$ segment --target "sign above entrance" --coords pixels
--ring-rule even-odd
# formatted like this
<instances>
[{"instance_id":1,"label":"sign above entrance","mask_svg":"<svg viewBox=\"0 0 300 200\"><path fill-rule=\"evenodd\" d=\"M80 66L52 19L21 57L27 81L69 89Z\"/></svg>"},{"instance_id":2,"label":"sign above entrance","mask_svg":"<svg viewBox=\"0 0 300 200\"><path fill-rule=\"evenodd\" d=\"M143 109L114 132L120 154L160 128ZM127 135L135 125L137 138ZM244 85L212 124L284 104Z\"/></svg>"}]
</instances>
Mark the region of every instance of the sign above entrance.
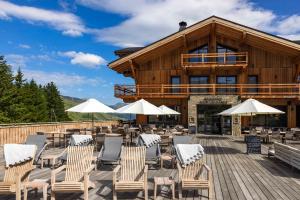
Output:
<instances>
[{"instance_id":1,"label":"sign above entrance","mask_svg":"<svg viewBox=\"0 0 300 200\"><path fill-rule=\"evenodd\" d=\"M232 97L234 96L227 96L223 95L221 96L207 96L200 98L199 99L198 104L208 104L225 105L229 105L236 104L238 100L237 100L236 96Z\"/></svg>"}]
</instances>

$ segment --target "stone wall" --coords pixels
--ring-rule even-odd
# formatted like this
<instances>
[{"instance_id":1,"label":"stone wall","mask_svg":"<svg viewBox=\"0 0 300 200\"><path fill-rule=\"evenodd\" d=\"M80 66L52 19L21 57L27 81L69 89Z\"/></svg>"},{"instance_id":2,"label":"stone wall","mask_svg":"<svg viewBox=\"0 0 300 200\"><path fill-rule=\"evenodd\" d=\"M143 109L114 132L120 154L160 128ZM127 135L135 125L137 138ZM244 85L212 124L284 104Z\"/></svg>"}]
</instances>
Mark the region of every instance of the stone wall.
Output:
<instances>
[{"instance_id":1,"label":"stone wall","mask_svg":"<svg viewBox=\"0 0 300 200\"><path fill-rule=\"evenodd\" d=\"M196 131L198 127L197 122L197 105L232 105L232 106L237 104L241 102L240 101L239 96L235 95L191 95L188 101L188 121L189 125L196 125ZM232 135L240 135L241 133L241 121L240 117L232 117Z\"/></svg>"}]
</instances>

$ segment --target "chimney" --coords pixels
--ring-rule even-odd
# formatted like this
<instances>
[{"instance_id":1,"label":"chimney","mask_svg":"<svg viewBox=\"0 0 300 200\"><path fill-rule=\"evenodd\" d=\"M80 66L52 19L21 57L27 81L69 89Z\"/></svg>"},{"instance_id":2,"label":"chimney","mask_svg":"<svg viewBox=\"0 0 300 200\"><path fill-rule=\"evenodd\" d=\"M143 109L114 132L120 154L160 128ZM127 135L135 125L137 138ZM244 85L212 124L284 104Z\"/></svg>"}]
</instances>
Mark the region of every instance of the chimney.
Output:
<instances>
[{"instance_id":1,"label":"chimney","mask_svg":"<svg viewBox=\"0 0 300 200\"><path fill-rule=\"evenodd\" d=\"M181 21L180 23L179 21L179 31L180 31L184 30L187 26L187 23L185 21Z\"/></svg>"}]
</instances>

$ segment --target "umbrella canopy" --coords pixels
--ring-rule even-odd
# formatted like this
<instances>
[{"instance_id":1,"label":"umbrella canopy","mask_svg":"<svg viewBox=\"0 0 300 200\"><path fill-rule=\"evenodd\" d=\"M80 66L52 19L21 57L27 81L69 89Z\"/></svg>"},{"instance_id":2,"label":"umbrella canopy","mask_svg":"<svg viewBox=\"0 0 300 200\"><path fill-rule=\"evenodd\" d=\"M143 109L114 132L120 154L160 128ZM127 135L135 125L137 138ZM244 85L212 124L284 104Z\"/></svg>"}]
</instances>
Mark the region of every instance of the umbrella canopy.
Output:
<instances>
[{"instance_id":1,"label":"umbrella canopy","mask_svg":"<svg viewBox=\"0 0 300 200\"><path fill-rule=\"evenodd\" d=\"M107 106L100 102L95 99L92 98L80 104L66 110L68 112L89 113L115 113L115 110Z\"/></svg>"},{"instance_id":2,"label":"umbrella canopy","mask_svg":"<svg viewBox=\"0 0 300 200\"><path fill-rule=\"evenodd\" d=\"M164 105L162 105L158 108L164 113L166 114L164 115L178 115L182 114Z\"/></svg>"},{"instance_id":3,"label":"umbrella canopy","mask_svg":"<svg viewBox=\"0 0 300 200\"><path fill-rule=\"evenodd\" d=\"M258 114L283 114L285 113L277 109L262 103L254 99L248 99L242 103L232 107L218 114L228 116L233 115L250 116Z\"/></svg>"},{"instance_id":4,"label":"umbrella canopy","mask_svg":"<svg viewBox=\"0 0 300 200\"><path fill-rule=\"evenodd\" d=\"M137 101L122 107L116 110L117 113L132 114L150 115L165 115L159 108L154 105L143 99Z\"/></svg>"}]
</instances>

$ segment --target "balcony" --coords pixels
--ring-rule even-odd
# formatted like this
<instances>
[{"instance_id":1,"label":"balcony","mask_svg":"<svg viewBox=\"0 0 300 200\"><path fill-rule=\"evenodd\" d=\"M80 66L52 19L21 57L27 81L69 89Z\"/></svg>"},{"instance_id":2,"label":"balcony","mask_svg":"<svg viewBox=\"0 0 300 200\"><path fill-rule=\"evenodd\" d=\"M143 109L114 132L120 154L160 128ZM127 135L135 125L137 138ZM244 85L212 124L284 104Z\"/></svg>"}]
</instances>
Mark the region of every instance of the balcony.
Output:
<instances>
[{"instance_id":1,"label":"balcony","mask_svg":"<svg viewBox=\"0 0 300 200\"><path fill-rule=\"evenodd\" d=\"M190 95L238 95L244 98L300 98L300 84L231 84L233 85L225 84L184 84L176 85L164 84L159 85L115 85L114 91L116 97L124 99L151 98L186 98Z\"/></svg>"},{"instance_id":2,"label":"balcony","mask_svg":"<svg viewBox=\"0 0 300 200\"><path fill-rule=\"evenodd\" d=\"M181 57L181 66L185 69L198 69L202 67L240 67L245 68L248 64L248 52L239 52L231 53L233 52L227 53L212 53L192 54L182 54Z\"/></svg>"}]
</instances>

